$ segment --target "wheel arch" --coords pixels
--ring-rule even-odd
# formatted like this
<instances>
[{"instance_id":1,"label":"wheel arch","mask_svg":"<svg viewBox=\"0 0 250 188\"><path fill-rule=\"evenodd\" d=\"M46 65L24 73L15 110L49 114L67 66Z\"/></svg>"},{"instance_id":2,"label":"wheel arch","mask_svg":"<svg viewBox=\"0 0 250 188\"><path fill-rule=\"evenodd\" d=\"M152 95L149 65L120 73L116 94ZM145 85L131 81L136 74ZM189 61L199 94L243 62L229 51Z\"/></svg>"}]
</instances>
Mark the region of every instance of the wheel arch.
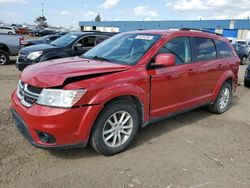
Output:
<instances>
[{"instance_id":1,"label":"wheel arch","mask_svg":"<svg viewBox=\"0 0 250 188\"><path fill-rule=\"evenodd\" d=\"M118 96L113 98L109 100L104 103L104 107L113 102L118 101L125 101L133 105L137 111L139 116L139 118L140 128L143 124L144 120L144 109L143 104L137 96L133 95L120 95L122 96Z\"/></svg>"},{"instance_id":2,"label":"wheel arch","mask_svg":"<svg viewBox=\"0 0 250 188\"><path fill-rule=\"evenodd\" d=\"M236 82L236 78L233 72L231 71L226 71L219 79L213 91L213 100L216 100L217 97L219 92L220 92L220 90L224 83L227 82L231 85L233 93L235 90Z\"/></svg>"},{"instance_id":3,"label":"wheel arch","mask_svg":"<svg viewBox=\"0 0 250 188\"><path fill-rule=\"evenodd\" d=\"M8 46L4 44L0 43L0 50L2 50L8 53L10 52Z\"/></svg>"}]
</instances>

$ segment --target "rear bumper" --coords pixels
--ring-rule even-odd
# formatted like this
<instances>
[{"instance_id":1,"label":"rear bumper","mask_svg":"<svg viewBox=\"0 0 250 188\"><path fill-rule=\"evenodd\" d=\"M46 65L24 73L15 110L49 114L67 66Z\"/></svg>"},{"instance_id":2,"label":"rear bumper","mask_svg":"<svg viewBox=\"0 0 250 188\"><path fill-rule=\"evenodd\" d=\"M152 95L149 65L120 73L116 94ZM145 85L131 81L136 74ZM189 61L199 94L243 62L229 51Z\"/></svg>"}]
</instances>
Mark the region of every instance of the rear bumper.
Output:
<instances>
[{"instance_id":1,"label":"rear bumper","mask_svg":"<svg viewBox=\"0 0 250 188\"><path fill-rule=\"evenodd\" d=\"M56 149L78 147L83 147L87 145L93 124L101 109L102 109L102 105L87 106L75 108L67 109L53 108L44 106L36 105L36 104L29 108L23 106L20 102L16 95L16 90L12 95L12 109L11 109L13 118L18 129L22 134L31 144L36 146L40 148L51 149ZM38 131L50 134L55 138L55 142L51 143L47 143L43 142L39 136Z\"/></svg>"}]
</instances>

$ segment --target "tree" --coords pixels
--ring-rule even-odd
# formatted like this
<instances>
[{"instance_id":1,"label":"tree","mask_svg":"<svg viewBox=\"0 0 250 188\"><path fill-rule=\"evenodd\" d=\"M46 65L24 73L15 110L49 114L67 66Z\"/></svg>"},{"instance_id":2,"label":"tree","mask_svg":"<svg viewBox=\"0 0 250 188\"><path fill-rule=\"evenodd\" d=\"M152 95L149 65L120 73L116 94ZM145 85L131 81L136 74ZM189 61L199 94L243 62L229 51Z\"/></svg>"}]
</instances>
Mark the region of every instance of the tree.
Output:
<instances>
[{"instance_id":1,"label":"tree","mask_svg":"<svg viewBox=\"0 0 250 188\"><path fill-rule=\"evenodd\" d=\"M34 21L37 25L39 28L47 28L48 26L47 19L43 16L39 16L38 19L37 17L35 21Z\"/></svg>"},{"instance_id":2,"label":"tree","mask_svg":"<svg viewBox=\"0 0 250 188\"><path fill-rule=\"evenodd\" d=\"M98 14L95 18L95 20L96 22L100 22L101 21L101 17L99 13Z\"/></svg>"}]
</instances>

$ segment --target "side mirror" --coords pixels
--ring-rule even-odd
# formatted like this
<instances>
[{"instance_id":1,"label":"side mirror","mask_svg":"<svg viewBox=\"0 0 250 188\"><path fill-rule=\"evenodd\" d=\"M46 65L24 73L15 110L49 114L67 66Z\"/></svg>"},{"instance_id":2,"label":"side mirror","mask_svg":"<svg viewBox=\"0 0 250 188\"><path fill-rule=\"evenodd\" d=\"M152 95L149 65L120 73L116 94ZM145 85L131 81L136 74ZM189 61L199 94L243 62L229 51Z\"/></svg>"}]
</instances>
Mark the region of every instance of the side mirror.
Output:
<instances>
[{"instance_id":1,"label":"side mirror","mask_svg":"<svg viewBox=\"0 0 250 188\"><path fill-rule=\"evenodd\" d=\"M160 53L162 54L158 54L156 57L156 60L154 64L151 65L154 67L165 67L174 66L175 64L175 56L172 54L164 53Z\"/></svg>"},{"instance_id":2,"label":"side mirror","mask_svg":"<svg viewBox=\"0 0 250 188\"><path fill-rule=\"evenodd\" d=\"M74 48L77 52L79 49L80 47L81 49L82 45L81 43L76 43L74 47Z\"/></svg>"}]
</instances>

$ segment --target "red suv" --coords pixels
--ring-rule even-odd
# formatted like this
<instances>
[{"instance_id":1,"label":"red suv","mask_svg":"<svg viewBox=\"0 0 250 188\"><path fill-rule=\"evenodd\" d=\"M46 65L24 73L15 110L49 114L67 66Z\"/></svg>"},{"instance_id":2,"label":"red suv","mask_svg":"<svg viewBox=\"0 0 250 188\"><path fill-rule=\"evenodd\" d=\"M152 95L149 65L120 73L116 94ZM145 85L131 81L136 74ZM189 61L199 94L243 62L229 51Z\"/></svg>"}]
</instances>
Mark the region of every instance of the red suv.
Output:
<instances>
[{"instance_id":1,"label":"red suv","mask_svg":"<svg viewBox=\"0 0 250 188\"><path fill-rule=\"evenodd\" d=\"M17 88L12 95L12 113L16 125L25 138L34 145L43 148L58 148L83 147L90 143L96 151L109 155L115 154L126 149L134 139L140 127L207 104L212 112L219 114L228 110L231 97L237 85L237 75L240 61L233 48L226 39L220 36L203 32L184 30L168 31L137 31L118 34L103 42L80 57L58 59L30 66L22 74Z\"/></svg>"}]
</instances>

